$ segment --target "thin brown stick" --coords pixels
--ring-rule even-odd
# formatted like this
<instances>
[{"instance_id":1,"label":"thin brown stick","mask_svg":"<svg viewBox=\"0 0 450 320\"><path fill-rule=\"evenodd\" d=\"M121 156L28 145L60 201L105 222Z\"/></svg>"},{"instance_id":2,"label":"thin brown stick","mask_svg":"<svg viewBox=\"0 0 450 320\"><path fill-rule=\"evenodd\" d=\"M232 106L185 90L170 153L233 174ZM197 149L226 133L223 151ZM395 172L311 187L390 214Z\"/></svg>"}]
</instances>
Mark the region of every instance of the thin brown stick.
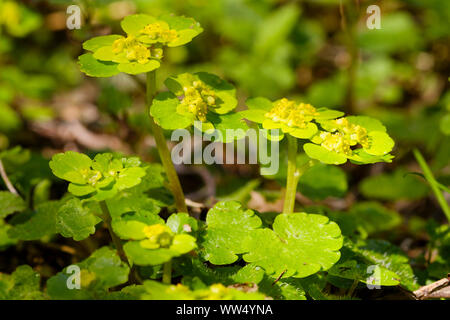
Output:
<instances>
[{"instance_id":1,"label":"thin brown stick","mask_svg":"<svg viewBox=\"0 0 450 320\"><path fill-rule=\"evenodd\" d=\"M18 193L9 179L5 170L3 164L2 160L0 158L0 174L8 190L12 193L18 195Z\"/></svg>"}]
</instances>

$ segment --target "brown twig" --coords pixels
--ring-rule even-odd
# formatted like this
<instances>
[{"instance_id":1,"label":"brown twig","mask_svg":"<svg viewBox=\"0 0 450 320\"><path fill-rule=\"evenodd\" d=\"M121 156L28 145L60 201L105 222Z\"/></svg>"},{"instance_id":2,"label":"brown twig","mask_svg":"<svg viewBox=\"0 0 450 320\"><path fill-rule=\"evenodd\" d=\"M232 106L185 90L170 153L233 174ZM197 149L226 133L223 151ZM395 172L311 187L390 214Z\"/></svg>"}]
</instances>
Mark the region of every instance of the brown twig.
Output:
<instances>
[{"instance_id":1,"label":"brown twig","mask_svg":"<svg viewBox=\"0 0 450 320\"><path fill-rule=\"evenodd\" d=\"M424 286L413 292L413 293L417 299L422 300L433 298L450 298L450 274L448 274L447 277L437 281L431 284Z\"/></svg>"},{"instance_id":2,"label":"brown twig","mask_svg":"<svg viewBox=\"0 0 450 320\"><path fill-rule=\"evenodd\" d=\"M8 190L12 193L18 195L18 193L9 179L5 170L3 164L2 160L0 158L0 174Z\"/></svg>"}]
</instances>

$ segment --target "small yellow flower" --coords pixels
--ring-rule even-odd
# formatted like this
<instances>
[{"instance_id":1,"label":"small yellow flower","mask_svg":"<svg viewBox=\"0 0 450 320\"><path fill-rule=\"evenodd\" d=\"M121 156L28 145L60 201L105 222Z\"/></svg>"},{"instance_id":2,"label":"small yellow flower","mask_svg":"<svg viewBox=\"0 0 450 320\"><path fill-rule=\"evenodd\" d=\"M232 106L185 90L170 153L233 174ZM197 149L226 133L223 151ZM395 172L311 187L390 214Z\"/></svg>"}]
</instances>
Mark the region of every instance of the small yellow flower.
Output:
<instances>
[{"instance_id":1,"label":"small yellow flower","mask_svg":"<svg viewBox=\"0 0 450 320\"><path fill-rule=\"evenodd\" d=\"M364 127L350 123L347 118L343 117L333 121L329 128L332 133L336 131L340 133L347 141L349 145L353 146L359 144L364 148L369 148L369 141L367 131Z\"/></svg>"},{"instance_id":2,"label":"small yellow flower","mask_svg":"<svg viewBox=\"0 0 450 320\"><path fill-rule=\"evenodd\" d=\"M334 133L327 132L323 132L319 135L322 140L321 146L322 146L328 150L331 151L344 154L349 156L352 155L352 151L350 147L350 143L348 141L342 134L338 132Z\"/></svg>"},{"instance_id":3,"label":"small yellow flower","mask_svg":"<svg viewBox=\"0 0 450 320\"><path fill-rule=\"evenodd\" d=\"M316 110L312 105L303 103L297 104L293 101L283 98L275 103L275 104L271 110L265 114L265 116L275 122L279 122L288 126L289 127L306 128L309 122L318 114Z\"/></svg>"},{"instance_id":4,"label":"small yellow flower","mask_svg":"<svg viewBox=\"0 0 450 320\"><path fill-rule=\"evenodd\" d=\"M164 23L159 22L155 22L148 25L143 28L140 32L143 34L147 35L151 38L150 39L158 41L164 43L170 42L174 40L178 37L178 34L176 30L170 29L168 25Z\"/></svg>"},{"instance_id":5,"label":"small yellow flower","mask_svg":"<svg viewBox=\"0 0 450 320\"><path fill-rule=\"evenodd\" d=\"M114 41L112 45L112 49L113 53L120 53L124 51L126 49L128 49L138 44L138 43L134 36L129 36L126 38L121 38Z\"/></svg>"},{"instance_id":6,"label":"small yellow flower","mask_svg":"<svg viewBox=\"0 0 450 320\"><path fill-rule=\"evenodd\" d=\"M208 107L214 107L216 103L216 99L215 92L207 87L202 81L193 81L192 86L183 88L184 96L181 102L181 106L186 110L191 113L195 115L200 121L205 122L206 120L206 115L208 111Z\"/></svg>"},{"instance_id":7,"label":"small yellow flower","mask_svg":"<svg viewBox=\"0 0 450 320\"><path fill-rule=\"evenodd\" d=\"M143 228L143 232L147 238L147 239L141 242L142 246L149 249L166 248L170 246L172 242L173 238L173 234L170 228L164 225L160 224L156 224L154 225L146 226Z\"/></svg>"},{"instance_id":8,"label":"small yellow flower","mask_svg":"<svg viewBox=\"0 0 450 320\"><path fill-rule=\"evenodd\" d=\"M102 177L102 175L100 171L94 170L96 171L93 171L89 174L88 181L91 185L95 185Z\"/></svg>"}]
</instances>

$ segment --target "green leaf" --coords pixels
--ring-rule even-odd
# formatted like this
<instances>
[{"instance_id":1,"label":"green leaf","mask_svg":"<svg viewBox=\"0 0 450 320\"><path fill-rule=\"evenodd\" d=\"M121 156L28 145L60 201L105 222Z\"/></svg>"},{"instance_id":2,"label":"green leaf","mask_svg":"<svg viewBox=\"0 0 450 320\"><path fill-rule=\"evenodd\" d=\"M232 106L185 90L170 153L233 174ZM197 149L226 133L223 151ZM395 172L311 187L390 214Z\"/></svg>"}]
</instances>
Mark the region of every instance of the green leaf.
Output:
<instances>
[{"instance_id":1,"label":"green leaf","mask_svg":"<svg viewBox=\"0 0 450 320\"><path fill-rule=\"evenodd\" d=\"M176 112L179 101L177 97L173 93L169 92L162 92L157 95L154 99L151 107L150 112L156 123L163 128L168 130L172 130L185 128L193 124L193 118L181 115Z\"/></svg>"},{"instance_id":2,"label":"green leaf","mask_svg":"<svg viewBox=\"0 0 450 320\"><path fill-rule=\"evenodd\" d=\"M158 20L156 18L149 15L143 14L135 14L133 15L129 15L124 18L121 22L121 26L124 31L129 35L135 35L139 34L142 29L147 25L156 21Z\"/></svg>"},{"instance_id":3,"label":"green leaf","mask_svg":"<svg viewBox=\"0 0 450 320\"><path fill-rule=\"evenodd\" d=\"M152 59L147 62L147 63L143 64L136 62L121 63L117 66L118 71L123 72L129 74L135 75L140 73L144 73L152 71L160 67L160 62L156 60Z\"/></svg>"},{"instance_id":4,"label":"green leaf","mask_svg":"<svg viewBox=\"0 0 450 320\"><path fill-rule=\"evenodd\" d=\"M40 277L39 273L35 272L30 266L26 265L21 265L10 275L0 273L0 300L43 300L45 297L41 291L40 293Z\"/></svg>"},{"instance_id":5,"label":"green leaf","mask_svg":"<svg viewBox=\"0 0 450 320\"><path fill-rule=\"evenodd\" d=\"M83 207L82 202L78 199L75 198L68 201L58 209L56 220L56 229L63 237L70 237L77 241L79 241L88 238L91 234L95 233L95 225L101 220L88 209Z\"/></svg>"},{"instance_id":6,"label":"green leaf","mask_svg":"<svg viewBox=\"0 0 450 320\"><path fill-rule=\"evenodd\" d=\"M368 132L377 131L386 132L386 127L377 119L366 116L349 116L347 117L346 117L349 122L350 123L364 127Z\"/></svg>"},{"instance_id":7,"label":"green leaf","mask_svg":"<svg viewBox=\"0 0 450 320\"><path fill-rule=\"evenodd\" d=\"M9 236L9 233L12 227L11 225L6 223L3 219L0 219L0 250L1 250L11 245L12 245L16 244L18 240Z\"/></svg>"},{"instance_id":8,"label":"green leaf","mask_svg":"<svg viewBox=\"0 0 450 320\"><path fill-rule=\"evenodd\" d=\"M361 240L354 243L346 242L346 246L355 253L364 258L370 263L387 269L397 274L400 278L400 284L408 290L413 291L419 287L417 280L411 267L407 256L398 248L386 241L382 240Z\"/></svg>"},{"instance_id":9,"label":"green leaf","mask_svg":"<svg viewBox=\"0 0 450 320\"><path fill-rule=\"evenodd\" d=\"M128 213L123 214L122 217L114 218L112 222L112 227L114 231L121 239L130 240L141 240L145 238L145 234L143 230L145 226L150 225L164 223L163 219L156 214L145 210L140 210L140 211Z\"/></svg>"},{"instance_id":10,"label":"green leaf","mask_svg":"<svg viewBox=\"0 0 450 320\"><path fill-rule=\"evenodd\" d=\"M290 131L289 132L290 135L299 139L308 139L312 137L318 130L317 126L313 123L308 123L307 127L305 128L295 128L294 130Z\"/></svg>"},{"instance_id":11,"label":"green leaf","mask_svg":"<svg viewBox=\"0 0 450 320\"><path fill-rule=\"evenodd\" d=\"M118 35L107 35L105 36L100 36L92 38L88 40L83 43L83 48L86 50L94 52L100 48L103 47L108 46L112 46L113 42L118 39L123 38L122 36Z\"/></svg>"},{"instance_id":12,"label":"green leaf","mask_svg":"<svg viewBox=\"0 0 450 320\"><path fill-rule=\"evenodd\" d=\"M116 182L115 186L119 190L121 190L131 188L137 185L141 182L141 178L145 176L146 172L143 168L139 167L131 167L129 168L121 169L116 180Z\"/></svg>"},{"instance_id":13,"label":"green leaf","mask_svg":"<svg viewBox=\"0 0 450 320\"><path fill-rule=\"evenodd\" d=\"M94 77L111 77L120 73L118 69L118 64L113 62L105 61L100 61L94 58L92 53L87 53L79 56L79 60L80 70L89 76Z\"/></svg>"},{"instance_id":14,"label":"green leaf","mask_svg":"<svg viewBox=\"0 0 450 320\"><path fill-rule=\"evenodd\" d=\"M318 120L326 120L335 119L344 116L345 113L337 110L334 110L326 108L318 108L317 111L320 114L314 118Z\"/></svg>"},{"instance_id":15,"label":"green leaf","mask_svg":"<svg viewBox=\"0 0 450 320\"><path fill-rule=\"evenodd\" d=\"M336 153L337 152L330 151L323 147L315 144L310 143L306 143L303 147L303 148L305 152L310 158L318 160L326 164L333 164L337 165L345 163L347 159L344 155Z\"/></svg>"},{"instance_id":16,"label":"green leaf","mask_svg":"<svg viewBox=\"0 0 450 320\"><path fill-rule=\"evenodd\" d=\"M338 167L322 164L316 164L301 175L298 186L301 193L312 200L322 200L328 197L344 197L348 187L346 176L344 171Z\"/></svg>"},{"instance_id":17,"label":"green leaf","mask_svg":"<svg viewBox=\"0 0 450 320\"><path fill-rule=\"evenodd\" d=\"M258 110L262 110L266 111L266 112L271 110L273 106L272 102L268 99L263 97L258 97L254 98L250 98L246 100L246 104L249 110L254 110L254 109Z\"/></svg>"},{"instance_id":18,"label":"green leaf","mask_svg":"<svg viewBox=\"0 0 450 320\"><path fill-rule=\"evenodd\" d=\"M427 195L428 191L427 185L419 178L409 174L403 169L399 169L391 173L385 173L368 177L361 182L359 186L359 190L365 197L374 199L387 200L412 199L419 199Z\"/></svg>"},{"instance_id":19,"label":"green leaf","mask_svg":"<svg viewBox=\"0 0 450 320\"><path fill-rule=\"evenodd\" d=\"M397 274L383 267L374 268L369 265L365 263L359 262L355 260L349 260L340 262L335 265L330 269L327 272L331 275L346 279L357 280L363 283L372 285L389 286L395 286L400 283L398 279L400 278Z\"/></svg>"},{"instance_id":20,"label":"green leaf","mask_svg":"<svg viewBox=\"0 0 450 320\"><path fill-rule=\"evenodd\" d=\"M172 29L177 30L179 37L175 40L167 44L170 47L181 46L191 41L192 39L203 31L199 23L194 20L194 19L182 16L176 16L172 14L167 14L162 16L158 18L168 23L169 27Z\"/></svg>"},{"instance_id":21,"label":"green leaf","mask_svg":"<svg viewBox=\"0 0 450 320\"><path fill-rule=\"evenodd\" d=\"M342 246L343 240L340 229L336 223L330 221L326 216L302 213L294 213L292 214L281 214L276 217L273 226L273 231L269 229L264 229L254 230L246 241L247 252L243 257L245 261L255 264L264 268L267 274L276 277L281 276L284 278L290 277L303 278L323 270L327 270L335 263L339 260L340 256L339 250Z\"/></svg>"},{"instance_id":22,"label":"green leaf","mask_svg":"<svg viewBox=\"0 0 450 320\"><path fill-rule=\"evenodd\" d=\"M189 233L193 232L195 233L198 229L198 224L196 219L192 217L191 217L186 213L179 213L175 214L172 214L167 220L166 225L176 234Z\"/></svg>"},{"instance_id":23,"label":"green leaf","mask_svg":"<svg viewBox=\"0 0 450 320\"><path fill-rule=\"evenodd\" d=\"M267 111L259 109L247 109L249 110L245 110L238 113L241 117L253 122L260 123L261 123L266 119L265 115L267 112Z\"/></svg>"},{"instance_id":24,"label":"green leaf","mask_svg":"<svg viewBox=\"0 0 450 320\"><path fill-rule=\"evenodd\" d=\"M220 115L213 113L207 114L207 120L211 122L216 130L219 132L217 141L225 143L233 142L235 140L239 140L245 137L248 127L239 114L231 112L231 113ZM231 130L229 129L234 130L233 134L227 133L227 130Z\"/></svg>"},{"instance_id":25,"label":"green leaf","mask_svg":"<svg viewBox=\"0 0 450 320\"><path fill-rule=\"evenodd\" d=\"M77 264L81 271L80 278L81 289L69 289L67 283L74 284L69 278L74 272L68 272L67 267L63 271L52 277L47 282L47 291L51 298L61 300L86 299L93 299L106 298L108 289L124 283L128 280L129 268L120 258L117 254L116 250L106 247L102 247L94 252L89 258Z\"/></svg>"},{"instance_id":26,"label":"green leaf","mask_svg":"<svg viewBox=\"0 0 450 320\"><path fill-rule=\"evenodd\" d=\"M83 184L86 182L86 178L84 176L84 171L88 171L93 161L87 156L83 154L71 151L67 151L67 152L54 155L49 163L50 168L51 168L54 175L60 178L74 183Z\"/></svg>"},{"instance_id":27,"label":"green leaf","mask_svg":"<svg viewBox=\"0 0 450 320\"><path fill-rule=\"evenodd\" d=\"M389 136L387 133L379 131L372 131L367 134L369 135L368 136L370 141L370 146L371 147L364 149L368 154L378 156L384 155L390 152L393 148L395 143L394 142Z\"/></svg>"},{"instance_id":28,"label":"green leaf","mask_svg":"<svg viewBox=\"0 0 450 320\"><path fill-rule=\"evenodd\" d=\"M26 204L23 199L19 196L8 191L0 191L0 218L3 218L15 212L20 212L26 209Z\"/></svg>"},{"instance_id":29,"label":"green leaf","mask_svg":"<svg viewBox=\"0 0 450 320\"><path fill-rule=\"evenodd\" d=\"M232 201L227 202L219 202L213 208L209 210L206 219L207 228L204 235L202 243L202 252L203 258L214 264L219 265L229 264L238 260L238 254L246 253L246 248L243 240L248 236L256 229L260 227L262 223L259 217L255 215L252 210L244 210L238 202Z\"/></svg>"},{"instance_id":30,"label":"green leaf","mask_svg":"<svg viewBox=\"0 0 450 320\"><path fill-rule=\"evenodd\" d=\"M56 218L58 210L61 205L59 201L51 201L40 204L37 208L35 212L30 219L23 223L15 225L9 230L8 234L11 238L29 241L32 240L38 240L45 236L52 235L57 233L56 224Z\"/></svg>"},{"instance_id":31,"label":"green leaf","mask_svg":"<svg viewBox=\"0 0 450 320\"><path fill-rule=\"evenodd\" d=\"M232 288L225 287L221 284L214 284L209 287L198 289L193 291L181 284L175 285L167 285L157 281L145 280L143 285L124 288L123 292L128 295L130 299L151 300L258 300L266 298L263 294L256 292L245 292Z\"/></svg>"},{"instance_id":32,"label":"green leaf","mask_svg":"<svg viewBox=\"0 0 450 320\"><path fill-rule=\"evenodd\" d=\"M180 234L174 236L172 243L169 248L148 249L143 247L140 241L132 241L128 242L124 245L124 249L129 259L135 264L143 266L159 265L171 260L172 258L180 256L189 252L196 248L196 239L193 237L186 234Z\"/></svg>"}]
</instances>

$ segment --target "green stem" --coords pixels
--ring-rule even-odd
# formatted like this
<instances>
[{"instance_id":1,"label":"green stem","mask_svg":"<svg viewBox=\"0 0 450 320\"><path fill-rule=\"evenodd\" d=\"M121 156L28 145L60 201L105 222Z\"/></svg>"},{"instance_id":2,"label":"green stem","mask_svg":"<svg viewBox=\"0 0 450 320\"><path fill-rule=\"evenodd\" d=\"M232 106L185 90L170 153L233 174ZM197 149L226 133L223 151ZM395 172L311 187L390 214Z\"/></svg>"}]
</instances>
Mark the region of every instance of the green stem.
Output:
<instances>
[{"instance_id":1,"label":"green stem","mask_svg":"<svg viewBox=\"0 0 450 320\"><path fill-rule=\"evenodd\" d=\"M162 282L166 284L171 284L172 263L172 261L171 260L167 262L163 265L163 273Z\"/></svg>"},{"instance_id":2,"label":"green stem","mask_svg":"<svg viewBox=\"0 0 450 320\"><path fill-rule=\"evenodd\" d=\"M161 160L163 166L167 175L169 183L169 187L173 194L174 195L176 207L178 212L188 212L183 191L177 174L174 166L172 162L171 155L166 142L162 128L158 125L155 122L149 111L156 93L156 71L147 73L147 81L146 92L148 109L152 130Z\"/></svg>"},{"instance_id":3,"label":"green stem","mask_svg":"<svg viewBox=\"0 0 450 320\"><path fill-rule=\"evenodd\" d=\"M429 183L432 190L435 195L437 200L448 220L450 223L450 210L449 206L439 188L438 183L435 178L426 162L423 157L421 153L416 149L414 149L413 152L416 159L422 169L424 175L426 179Z\"/></svg>"},{"instance_id":4,"label":"green stem","mask_svg":"<svg viewBox=\"0 0 450 320\"><path fill-rule=\"evenodd\" d=\"M287 181L285 195L284 205L283 209L283 213L291 213L294 211L295 199L298 181L300 176L296 166L296 161L298 145L297 144L297 139L288 134L286 135L288 142L288 162Z\"/></svg>"},{"instance_id":5,"label":"green stem","mask_svg":"<svg viewBox=\"0 0 450 320\"><path fill-rule=\"evenodd\" d=\"M112 228L111 221L111 216L105 200L104 202L104 200L99 203L103 214L102 218L106 225L111 237L114 244L122 261L124 261L129 267L129 263L120 240L114 232Z\"/></svg>"}]
</instances>

